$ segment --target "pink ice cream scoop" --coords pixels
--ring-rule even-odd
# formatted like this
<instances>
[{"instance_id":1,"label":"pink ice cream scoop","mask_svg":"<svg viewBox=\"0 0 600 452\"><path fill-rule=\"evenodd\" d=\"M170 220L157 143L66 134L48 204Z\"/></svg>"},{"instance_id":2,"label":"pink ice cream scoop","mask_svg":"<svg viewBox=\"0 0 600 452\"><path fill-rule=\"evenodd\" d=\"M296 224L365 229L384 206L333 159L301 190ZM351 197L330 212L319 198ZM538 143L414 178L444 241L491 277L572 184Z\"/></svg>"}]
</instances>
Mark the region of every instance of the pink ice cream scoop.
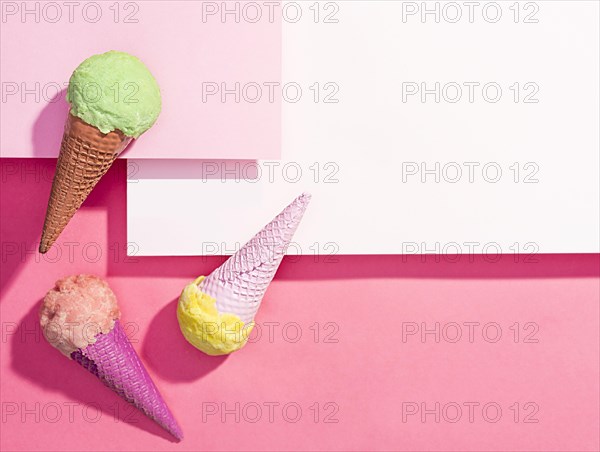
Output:
<instances>
[{"instance_id":1,"label":"pink ice cream scoop","mask_svg":"<svg viewBox=\"0 0 600 452\"><path fill-rule=\"evenodd\" d=\"M40 322L44 337L62 353L82 366L95 375L107 386L128 402L134 405L179 440L183 438L182 431L129 341L119 321L120 313L115 295L105 281L98 277L89 275L69 276L56 282L55 287L46 294L40 310Z\"/></svg>"}]
</instances>

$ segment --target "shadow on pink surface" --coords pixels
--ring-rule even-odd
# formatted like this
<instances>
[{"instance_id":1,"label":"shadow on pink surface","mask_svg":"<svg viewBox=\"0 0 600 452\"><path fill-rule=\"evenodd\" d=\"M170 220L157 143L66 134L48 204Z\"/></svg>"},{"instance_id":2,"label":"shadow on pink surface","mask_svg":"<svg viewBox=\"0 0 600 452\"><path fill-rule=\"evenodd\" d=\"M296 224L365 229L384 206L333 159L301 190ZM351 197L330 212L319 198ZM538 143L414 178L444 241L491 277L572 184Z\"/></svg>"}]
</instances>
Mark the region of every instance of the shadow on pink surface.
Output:
<instances>
[{"instance_id":1,"label":"shadow on pink surface","mask_svg":"<svg viewBox=\"0 0 600 452\"><path fill-rule=\"evenodd\" d=\"M415 256L387 255L342 255L334 257L332 262L323 262L322 256L285 257L275 277L279 280L313 280L367 278L423 278L444 279L553 278L596 277L600 276L600 256L596 254L545 254L536 256L537 262L524 263L521 255L502 255L499 262L490 262L480 255L472 256L431 255ZM109 276L145 276L158 275L170 277L187 277L193 279L200 275L207 275L226 260L226 256L209 256L205 257L136 257L137 266L109 265ZM520 262L513 261L520 258Z\"/></svg>"},{"instance_id":2,"label":"shadow on pink surface","mask_svg":"<svg viewBox=\"0 0 600 452\"><path fill-rule=\"evenodd\" d=\"M130 425L173 442L176 440L158 425L101 383L97 378L74 361L70 360L55 349L45 340L41 332L38 314L41 299L29 311L20 321L11 342L11 365L15 372L25 379L49 392L59 392L67 399L92 408L91 413L96 410L100 412L102 416L108 416L118 422ZM98 421L95 414L90 416L89 423Z\"/></svg>"},{"instance_id":3,"label":"shadow on pink surface","mask_svg":"<svg viewBox=\"0 0 600 452\"><path fill-rule=\"evenodd\" d=\"M95 264L79 254L70 253L72 246L99 242L99 237L106 235L104 226L100 223L96 227L98 233L93 237L77 237L77 224L82 218L77 216L91 211L94 217L103 212L107 214L110 203L115 202L116 196L110 189L116 173L111 169L85 202L82 208L71 221L57 242L57 246L45 255L39 255L38 249L56 163L56 159L1 159L0 164L1 189L0 193L1 213L0 218L1 252L0 293L4 294L17 278L20 269L29 266L35 266L46 273L54 274L56 279L65 275L59 272L79 269L84 264L91 265ZM102 274L102 263L99 262L98 274Z\"/></svg>"},{"instance_id":4,"label":"shadow on pink surface","mask_svg":"<svg viewBox=\"0 0 600 452\"><path fill-rule=\"evenodd\" d=\"M8 285L16 276L17 270L37 253L53 174L56 160L52 159L47 161L40 159L33 160L17 159L1 159L0 164L1 189L0 194L0 230L1 240L0 293L4 293Z\"/></svg>"},{"instance_id":5,"label":"shadow on pink surface","mask_svg":"<svg viewBox=\"0 0 600 452\"><path fill-rule=\"evenodd\" d=\"M63 89L50 100L40 113L33 127L32 134L32 138L33 150L36 157L57 158L59 154L65 125L70 110L70 106L66 99L67 90ZM137 141L134 139L121 156L126 155L127 150L132 149ZM21 159L12 159L16 161Z\"/></svg>"},{"instance_id":6,"label":"shadow on pink surface","mask_svg":"<svg viewBox=\"0 0 600 452\"><path fill-rule=\"evenodd\" d=\"M167 381L194 381L208 374L224 363L228 356L208 356L196 349L186 341L179 329L176 313L178 299L175 299L160 310L153 319L148 329L144 334L145 338L143 344L142 351L144 359L154 371Z\"/></svg>"},{"instance_id":7,"label":"shadow on pink surface","mask_svg":"<svg viewBox=\"0 0 600 452\"><path fill-rule=\"evenodd\" d=\"M38 157L48 157L57 158L59 153L65 122L69 111L69 105L66 100L66 94L67 90L63 89L52 98L40 113L33 127L32 137L34 154Z\"/></svg>"}]
</instances>

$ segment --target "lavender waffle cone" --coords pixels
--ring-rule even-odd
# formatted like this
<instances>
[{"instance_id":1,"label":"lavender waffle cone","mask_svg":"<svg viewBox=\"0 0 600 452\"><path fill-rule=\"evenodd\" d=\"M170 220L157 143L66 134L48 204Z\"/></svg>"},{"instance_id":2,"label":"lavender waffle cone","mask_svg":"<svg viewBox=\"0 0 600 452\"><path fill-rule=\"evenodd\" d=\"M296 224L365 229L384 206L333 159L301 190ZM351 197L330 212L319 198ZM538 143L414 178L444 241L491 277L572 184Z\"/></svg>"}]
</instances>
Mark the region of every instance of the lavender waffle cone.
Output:
<instances>
[{"instance_id":1,"label":"lavender waffle cone","mask_svg":"<svg viewBox=\"0 0 600 452\"><path fill-rule=\"evenodd\" d=\"M40 252L45 253L53 244L101 178L108 170L116 158L133 139L118 131L114 131L104 135L100 130L77 117L69 114L66 124L45 218L40 246Z\"/></svg>"},{"instance_id":2,"label":"lavender waffle cone","mask_svg":"<svg viewBox=\"0 0 600 452\"><path fill-rule=\"evenodd\" d=\"M253 320L260 306L261 301L283 258L311 198L309 194L303 194L298 197L239 250L224 263L201 282L199 287L201 291L216 299L216 307L220 313L232 313L239 317L245 324Z\"/></svg>"},{"instance_id":3,"label":"lavender waffle cone","mask_svg":"<svg viewBox=\"0 0 600 452\"><path fill-rule=\"evenodd\" d=\"M113 329L106 334L100 334L96 336L96 342L71 353L71 358L95 375L107 386L128 402L134 405L179 440L183 438L182 431L128 339L118 320L116 320Z\"/></svg>"}]
</instances>

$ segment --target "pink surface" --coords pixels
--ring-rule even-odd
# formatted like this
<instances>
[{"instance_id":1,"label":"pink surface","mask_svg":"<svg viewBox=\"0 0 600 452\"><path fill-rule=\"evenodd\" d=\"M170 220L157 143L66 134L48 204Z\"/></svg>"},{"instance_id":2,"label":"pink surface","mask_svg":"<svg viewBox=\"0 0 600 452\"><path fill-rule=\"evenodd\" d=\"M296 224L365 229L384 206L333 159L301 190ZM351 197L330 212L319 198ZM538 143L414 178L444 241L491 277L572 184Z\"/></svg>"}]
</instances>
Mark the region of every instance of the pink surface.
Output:
<instances>
[{"instance_id":1,"label":"pink surface","mask_svg":"<svg viewBox=\"0 0 600 452\"><path fill-rule=\"evenodd\" d=\"M221 20L221 2L157 1L119 2L85 2L69 7L67 2L11 2L3 1L0 38L2 97L0 127L4 132L0 138L0 156L5 157L57 157L64 124L68 109L64 89L73 70L87 57L113 49L135 54L147 64L161 86L163 110L155 126L123 154L129 158L211 158L270 159L279 158L281 135L280 95L270 101L265 83L279 83L281 79L281 14L275 14L272 24L267 15L255 23L245 20L236 21L232 14ZM235 94L230 94L221 102L221 88L237 90L241 102L235 102ZM245 2L237 2L240 16L253 18ZM259 100L253 103L256 96L252 83L260 85L263 92ZM215 96L207 93L216 86L220 90Z\"/></svg>"},{"instance_id":2,"label":"pink surface","mask_svg":"<svg viewBox=\"0 0 600 452\"><path fill-rule=\"evenodd\" d=\"M232 356L212 358L202 355L185 341L177 329L174 304L185 283L200 274L209 274L224 258L138 258L125 256L125 162L116 163L60 237L57 248L43 257L36 253L54 166L54 160L2 160L1 176L2 234L2 333L1 350L2 450L401 450L598 450L599 255L544 255L535 263L525 263L522 256L507 256L495 264L476 257L473 261L397 256L339 256L335 262L315 261L313 257L286 258L264 301L257 319L263 336ZM186 439L176 445L158 426L127 405L91 375L50 347L36 328L39 302L56 279L68 274L87 272L106 277L119 299L123 322L148 370L182 426ZM440 323L440 343L431 335L408 334L424 322L430 330ZM479 322L472 343L465 322ZM422 406L434 412L424 417L409 414ZM455 322L461 325L463 337L455 343ZM457 405L462 408L462 418L455 423ZM473 421L469 422L469 406L474 406ZM435 418L436 403L440 403L438 423ZM494 343L498 326L503 336Z\"/></svg>"}]
</instances>

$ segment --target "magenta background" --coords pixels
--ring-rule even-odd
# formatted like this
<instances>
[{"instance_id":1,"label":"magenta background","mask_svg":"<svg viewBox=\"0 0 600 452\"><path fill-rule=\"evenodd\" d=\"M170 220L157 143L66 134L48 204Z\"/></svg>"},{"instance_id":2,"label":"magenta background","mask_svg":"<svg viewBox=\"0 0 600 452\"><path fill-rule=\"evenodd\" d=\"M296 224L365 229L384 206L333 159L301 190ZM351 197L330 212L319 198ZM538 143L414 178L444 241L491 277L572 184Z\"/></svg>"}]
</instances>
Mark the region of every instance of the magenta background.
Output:
<instances>
[{"instance_id":1,"label":"magenta background","mask_svg":"<svg viewBox=\"0 0 600 452\"><path fill-rule=\"evenodd\" d=\"M163 108L156 125L124 153L125 158L168 158L275 159L280 157L281 139L281 96L276 95L273 103L268 103L266 91L257 103L241 102L235 103L230 95L227 103L221 103L218 96L212 96L206 103L202 103L202 82L227 83L230 89L235 82L248 83L281 82L281 14L276 14L273 24L265 19L256 23L227 21L223 24L215 15L202 22L202 1L131 1L140 8L134 17L139 23L124 23L126 2L121 2L119 22L114 23L113 1L97 2L103 14L97 23L86 22L82 16L83 6L91 2L80 2L72 23L68 22L67 7L59 23L35 22L32 15L23 23L19 15L9 16L0 28L0 52L2 56L0 79L3 83L24 83L29 90L38 82L47 89L38 102L31 94L22 102L20 95L9 96L0 105L0 130L12 132L0 135L0 156L5 157L57 157L68 107L63 90L51 103L46 100L56 94L55 84L64 85L73 71L86 57L111 50L121 50L137 56L148 65L161 87ZM25 2L30 9L45 2Z\"/></svg>"},{"instance_id":2,"label":"magenta background","mask_svg":"<svg viewBox=\"0 0 600 452\"><path fill-rule=\"evenodd\" d=\"M126 226L126 161L116 162L65 230L57 244L64 254L54 263L36 253L55 162L49 159L2 159L0 203L2 207L1 350L2 450L350 450L598 450L599 255L542 255L537 263L514 263L512 255L494 264L479 257L454 263L429 258L393 256L339 256L338 262L314 262L314 257L286 258L265 299L258 322L298 322L304 335L297 344L282 340L280 326L272 344L264 338L227 358L209 358L188 345L179 333L175 316L175 302L183 286L196 275L208 273L223 260L217 257L178 258L163 257L125 258ZM124 322L138 322L134 346L184 429L185 440L177 445L149 419L134 411L92 376L63 357L39 336L20 334L35 327L39 301L57 278L82 271L106 277L119 298ZM401 323L408 322L498 322L506 337L493 345L476 336L475 343L401 342ZM460 423L401 421L401 402L498 402L504 410L500 422L487 424L478 413L473 423ZM202 402L227 403L230 408L235 404L273 402L299 402L304 414L298 423L284 422L279 410L270 424L265 411L259 423L235 422L231 414L223 424L212 416L202 421ZM20 415L7 416L8 405L25 403L28 409L57 404L63 409L59 421L21 422ZM508 327L514 323L536 322L540 327L537 344L513 343ZM514 423L508 406L518 401L539 404L538 424ZM313 402L338 404L337 423L314 423L308 408ZM311 324L333 322L339 324L338 343L313 343ZM85 243L97 242L104 252L98 262L86 262L81 251ZM89 404L102 407L99 421L84 421L81 407ZM115 407L138 422L113 421ZM70 423L66 403L77 403ZM66 243L75 241L73 257L68 256ZM17 334L6 331L16 324Z\"/></svg>"}]
</instances>

